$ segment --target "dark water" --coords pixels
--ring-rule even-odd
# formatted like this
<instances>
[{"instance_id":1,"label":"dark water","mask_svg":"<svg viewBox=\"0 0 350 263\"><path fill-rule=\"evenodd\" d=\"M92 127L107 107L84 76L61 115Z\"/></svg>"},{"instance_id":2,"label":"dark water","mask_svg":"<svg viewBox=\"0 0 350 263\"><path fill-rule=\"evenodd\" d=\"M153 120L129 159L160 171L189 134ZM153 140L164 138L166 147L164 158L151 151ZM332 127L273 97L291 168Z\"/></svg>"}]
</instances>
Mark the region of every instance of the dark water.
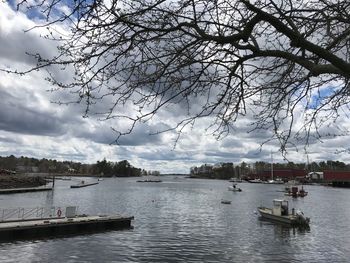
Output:
<instances>
[{"instance_id":1,"label":"dark water","mask_svg":"<svg viewBox=\"0 0 350 263\"><path fill-rule=\"evenodd\" d=\"M28 193L9 195L0 195L0 208L11 207L62 206L77 205L81 213L93 214L102 213L118 213L135 216L134 229L48 239L0 243L0 262L350 262L350 189L342 189L317 186L306 186L309 195L303 199L294 200L289 196L290 206L301 209L312 220L308 231L289 228L285 226L259 220L255 209L260 205L271 206L273 198L283 198L282 185L266 185L243 183L239 185L244 192L227 191L230 182L215 180L199 180L170 177L165 177L162 183L137 183L135 178L117 178L105 179L98 185L77 189L69 189L70 181L56 181L56 187L53 193L47 192ZM230 205L221 204L221 198L233 201Z\"/></svg>"}]
</instances>

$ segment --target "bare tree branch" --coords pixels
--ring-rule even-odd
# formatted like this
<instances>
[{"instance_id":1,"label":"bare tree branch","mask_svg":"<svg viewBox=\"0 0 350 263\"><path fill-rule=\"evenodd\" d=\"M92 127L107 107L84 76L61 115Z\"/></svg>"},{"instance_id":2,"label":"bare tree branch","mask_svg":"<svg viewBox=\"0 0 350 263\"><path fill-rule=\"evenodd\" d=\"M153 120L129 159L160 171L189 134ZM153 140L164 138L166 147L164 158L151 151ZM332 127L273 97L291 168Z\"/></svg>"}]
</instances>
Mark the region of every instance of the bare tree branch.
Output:
<instances>
[{"instance_id":1,"label":"bare tree branch","mask_svg":"<svg viewBox=\"0 0 350 263\"><path fill-rule=\"evenodd\" d=\"M129 134L138 122L147 121L169 105L178 104L186 108L186 113L172 128L180 134L187 125L193 125L197 119L211 116L215 117L211 126L218 138L230 132L238 118L249 115L254 116L252 129L266 129L273 130L275 138L279 140L282 152L298 137L308 145L310 137L321 138L320 127L339 117L339 111L348 109L350 68L350 2L343 0L291 0L287 1L257 0L212 1L206 0L171 1L159 0L123 0L119 1L83 0L68 2L61 0L51 0L31 3L19 2L18 9L22 12L34 9L46 18L41 27L48 27L50 31L48 38L60 43L58 56L50 58L35 54L37 65L23 72L12 69L2 69L8 72L23 74L40 69L48 70L51 74L48 80L60 90L66 90L78 96L77 102L86 101L86 116L95 104L107 98L113 98L113 104L107 111L98 113L106 118L126 118L132 122L130 129L118 135ZM74 70L75 78L64 83L57 80L52 69L58 66L71 66ZM117 111L118 107L131 101L136 110L131 116L120 115ZM64 35L58 34L54 27L61 24L70 27L71 32ZM303 116L305 122L295 131L294 125Z\"/></svg>"}]
</instances>

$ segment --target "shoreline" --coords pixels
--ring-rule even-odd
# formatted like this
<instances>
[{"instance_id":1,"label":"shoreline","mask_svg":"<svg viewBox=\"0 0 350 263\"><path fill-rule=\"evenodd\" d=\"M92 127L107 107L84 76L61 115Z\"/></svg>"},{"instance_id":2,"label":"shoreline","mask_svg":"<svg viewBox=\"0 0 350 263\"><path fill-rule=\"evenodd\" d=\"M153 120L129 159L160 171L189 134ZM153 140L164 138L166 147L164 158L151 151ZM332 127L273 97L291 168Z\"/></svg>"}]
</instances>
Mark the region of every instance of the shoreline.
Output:
<instances>
[{"instance_id":1,"label":"shoreline","mask_svg":"<svg viewBox=\"0 0 350 263\"><path fill-rule=\"evenodd\" d=\"M19 175L12 175L0 174L0 189L9 189L22 188L37 187L42 186L47 184L47 182L44 177L35 176L29 177L31 176Z\"/></svg>"}]
</instances>

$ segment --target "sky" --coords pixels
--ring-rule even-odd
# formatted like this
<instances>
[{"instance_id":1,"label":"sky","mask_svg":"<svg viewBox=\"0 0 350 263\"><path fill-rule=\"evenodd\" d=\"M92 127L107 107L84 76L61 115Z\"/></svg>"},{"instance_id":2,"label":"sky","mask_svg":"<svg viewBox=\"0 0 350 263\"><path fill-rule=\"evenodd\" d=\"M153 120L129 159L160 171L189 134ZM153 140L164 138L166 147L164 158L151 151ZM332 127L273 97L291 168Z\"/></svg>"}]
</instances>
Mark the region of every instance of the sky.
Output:
<instances>
[{"instance_id":1,"label":"sky","mask_svg":"<svg viewBox=\"0 0 350 263\"><path fill-rule=\"evenodd\" d=\"M193 129L186 128L179 140L175 143L176 134L172 132L150 135L158 131L162 127L167 127L172 124L181 108L180 106L162 110L158 116L149 122L138 125L132 133L122 138L117 145L113 143L117 135L112 128L120 128L127 124L116 120L102 121L96 116L89 116L84 119L84 105L75 104L63 105L52 103L70 95L50 91L53 87L45 80L45 71L36 71L22 76L0 72L0 156L7 156L11 155L71 161L85 163L94 163L105 158L109 161L114 161L128 160L133 166L149 170L157 170L163 173L189 173L190 167L223 162L232 162L239 165L242 161L252 163L259 161L270 162L272 151L274 162L285 162L278 151L279 147L278 142L271 142L259 147L270 135L272 131L258 131L250 132L249 119L239 119L231 133L222 139L218 140L206 129L213 120L208 118L198 121ZM24 70L33 65L34 61L26 52L35 53L39 51L43 54L48 55L55 54L56 50L55 44L40 37L40 29L34 31L24 32L35 25L35 17L28 18L23 14L13 10L4 2L0 2L0 68L16 68ZM298 151L294 148L289 150L287 156L289 161L298 162L336 160L350 163L350 154L346 151L342 151L349 140L348 136L342 136L313 142L308 149L308 156L304 153L303 145L298 145ZM63 79L72 72L59 72ZM129 109L127 104L121 111L128 115Z\"/></svg>"}]
</instances>

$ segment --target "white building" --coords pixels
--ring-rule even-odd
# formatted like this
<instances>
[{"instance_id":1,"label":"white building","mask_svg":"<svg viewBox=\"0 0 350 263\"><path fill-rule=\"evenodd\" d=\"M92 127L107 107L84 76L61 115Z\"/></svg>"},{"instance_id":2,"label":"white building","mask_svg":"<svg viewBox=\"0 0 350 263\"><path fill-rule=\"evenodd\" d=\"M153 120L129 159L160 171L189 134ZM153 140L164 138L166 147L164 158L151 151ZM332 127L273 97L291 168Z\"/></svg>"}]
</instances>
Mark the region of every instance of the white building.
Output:
<instances>
[{"instance_id":1,"label":"white building","mask_svg":"<svg viewBox=\"0 0 350 263\"><path fill-rule=\"evenodd\" d=\"M314 180L323 180L324 176L323 177L323 172L309 172L307 176L309 179Z\"/></svg>"}]
</instances>

